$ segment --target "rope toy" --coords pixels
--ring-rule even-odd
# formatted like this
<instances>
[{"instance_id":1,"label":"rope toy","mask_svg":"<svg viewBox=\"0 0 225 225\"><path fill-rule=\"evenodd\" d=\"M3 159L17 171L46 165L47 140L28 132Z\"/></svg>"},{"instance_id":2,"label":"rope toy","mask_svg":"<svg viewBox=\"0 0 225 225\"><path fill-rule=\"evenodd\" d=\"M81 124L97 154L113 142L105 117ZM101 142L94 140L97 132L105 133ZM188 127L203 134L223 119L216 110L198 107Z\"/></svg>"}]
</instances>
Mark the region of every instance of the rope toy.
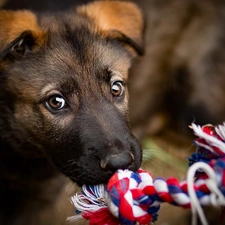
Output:
<instances>
[{"instance_id":1,"label":"rope toy","mask_svg":"<svg viewBox=\"0 0 225 225\"><path fill-rule=\"evenodd\" d=\"M198 216L203 225L208 225L202 207L208 205L221 206L225 206L225 123L216 127L209 125L201 127L194 124L191 127L197 137L195 143L197 147L195 153L193 153L189 159L189 168L187 172L187 177L186 181L180 182L175 178L170 178L166 180L159 178L153 179L150 173L141 169L136 172L125 170L119 170L112 176L107 185L82 185L82 194L77 194L72 197L72 201L77 210L77 215L68 218L69 221L75 221L83 217L89 220L89 225L133 225L138 224L142 225L147 224L154 223L157 219L161 203L165 202L185 208L191 208L192 212L192 225L196 225Z\"/></svg>"}]
</instances>

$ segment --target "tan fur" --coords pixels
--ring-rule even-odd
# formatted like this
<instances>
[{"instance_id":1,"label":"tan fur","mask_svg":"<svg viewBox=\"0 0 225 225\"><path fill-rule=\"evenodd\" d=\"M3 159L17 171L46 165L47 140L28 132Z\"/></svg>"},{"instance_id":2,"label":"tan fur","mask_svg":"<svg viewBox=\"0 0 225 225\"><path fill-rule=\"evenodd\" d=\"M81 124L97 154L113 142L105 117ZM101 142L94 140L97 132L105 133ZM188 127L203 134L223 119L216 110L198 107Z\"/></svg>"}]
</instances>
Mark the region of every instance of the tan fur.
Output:
<instances>
[{"instance_id":1,"label":"tan fur","mask_svg":"<svg viewBox=\"0 0 225 225\"><path fill-rule=\"evenodd\" d=\"M38 26L36 17L32 12L24 10L22 11L6 11L2 10L0 13L0 50L4 49L5 46L9 43L16 39L22 32L27 31L31 31L33 35L36 39L37 44L41 44L44 38L44 31Z\"/></svg>"},{"instance_id":2,"label":"tan fur","mask_svg":"<svg viewBox=\"0 0 225 225\"><path fill-rule=\"evenodd\" d=\"M134 4L129 2L113 1L96 1L98 2L91 3L85 6L80 7L77 11L79 14L83 14L87 16L97 24L99 30L102 31L105 36L110 36L114 37L114 35L119 35L112 32L116 30L119 31L128 37L132 38L134 41L140 45L143 45L142 41L143 25L143 19L142 14L139 8Z\"/></svg>"}]
</instances>

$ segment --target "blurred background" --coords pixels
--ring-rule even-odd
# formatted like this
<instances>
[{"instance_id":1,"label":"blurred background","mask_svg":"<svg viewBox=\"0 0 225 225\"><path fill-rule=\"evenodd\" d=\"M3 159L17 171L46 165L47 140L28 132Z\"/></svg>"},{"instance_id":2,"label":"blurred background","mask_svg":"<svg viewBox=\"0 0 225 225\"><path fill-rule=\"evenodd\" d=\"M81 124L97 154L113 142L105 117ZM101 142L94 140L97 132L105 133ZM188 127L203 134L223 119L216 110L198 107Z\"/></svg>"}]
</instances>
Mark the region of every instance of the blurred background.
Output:
<instances>
[{"instance_id":1,"label":"blurred background","mask_svg":"<svg viewBox=\"0 0 225 225\"><path fill-rule=\"evenodd\" d=\"M134 133L142 144L144 150L142 167L152 173L153 177L159 177L167 178L172 176L184 181L188 167L187 159L195 149L193 142L194 137L189 125L193 122L202 125L210 123L216 125L225 121L225 1L219 0L133 0L142 9L145 19L146 28L145 33L145 54L136 59L130 72L129 86L130 98L130 122ZM89 0L47 0L43 1L27 0L0 0L0 7L7 9L30 9L39 11L44 10L64 10L74 5L91 1ZM159 213L158 225L183 225L190 224L190 211L166 204L165 203ZM59 203L58 210L63 215L53 224L63 224L65 215L69 216L74 213L74 209L70 207L70 201ZM205 210L210 224L218 224L219 209L211 208ZM64 186L66 201L74 192L74 188L71 183ZM86 224L82 220L79 224Z\"/></svg>"}]
</instances>

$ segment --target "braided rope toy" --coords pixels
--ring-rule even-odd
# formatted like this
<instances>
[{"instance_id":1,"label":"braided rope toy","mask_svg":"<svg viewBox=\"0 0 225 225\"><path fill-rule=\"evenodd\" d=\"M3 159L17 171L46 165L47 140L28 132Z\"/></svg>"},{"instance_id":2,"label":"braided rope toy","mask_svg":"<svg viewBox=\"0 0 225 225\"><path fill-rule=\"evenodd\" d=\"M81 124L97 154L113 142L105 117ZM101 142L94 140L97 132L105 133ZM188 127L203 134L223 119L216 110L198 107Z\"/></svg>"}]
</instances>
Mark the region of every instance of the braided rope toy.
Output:
<instances>
[{"instance_id":1,"label":"braided rope toy","mask_svg":"<svg viewBox=\"0 0 225 225\"><path fill-rule=\"evenodd\" d=\"M158 216L157 212L159 211L161 203L165 202L185 208L191 208L192 212L192 225L196 225L198 215L203 225L208 224L203 211L202 206L210 205L219 206L225 206L225 123L216 127L208 125L202 127L192 124L192 129L197 137L195 143L197 147L196 151L189 159L189 168L187 172L187 180L182 182L173 177L166 180L159 178L153 179L149 172L140 169L136 172L125 170L118 170L110 179L107 185L83 185L81 194L73 196L72 201L77 210L77 215L68 218L69 221L75 221L83 217L89 220L89 225L130 225L141 224L139 225L149 224L156 221Z\"/></svg>"}]
</instances>

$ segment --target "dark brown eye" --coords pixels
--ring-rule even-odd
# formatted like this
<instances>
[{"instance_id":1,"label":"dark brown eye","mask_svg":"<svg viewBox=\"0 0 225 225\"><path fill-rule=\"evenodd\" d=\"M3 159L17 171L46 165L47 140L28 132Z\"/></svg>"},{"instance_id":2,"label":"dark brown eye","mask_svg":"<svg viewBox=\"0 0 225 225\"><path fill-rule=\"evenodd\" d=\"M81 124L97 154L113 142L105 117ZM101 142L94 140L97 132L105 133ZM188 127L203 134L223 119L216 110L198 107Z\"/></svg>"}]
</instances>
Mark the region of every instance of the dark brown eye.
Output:
<instances>
[{"instance_id":1,"label":"dark brown eye","mask_svg":"<svg viewBox=\"0 0 225 225\"><path fill-rule=\"evenodd\" d=\"M46 100L46 105L48 109L52 112L55 112L62 109L66 106L66 103L63 97L59 95L54 95L50 97L49 97L47 101Z\"/></svg>"},{"instance_id":2,"label":"dark brown eye","mask_svg":"<svg viewBox=\"0 0 225 225\"><path fill-rule=\"evenodd\" d=\"M111 87L111 92L113 96L118 97L122 96L124 93L124 87L121 81L117 81L113 83Z\"/></svg>"}]
</instances>

